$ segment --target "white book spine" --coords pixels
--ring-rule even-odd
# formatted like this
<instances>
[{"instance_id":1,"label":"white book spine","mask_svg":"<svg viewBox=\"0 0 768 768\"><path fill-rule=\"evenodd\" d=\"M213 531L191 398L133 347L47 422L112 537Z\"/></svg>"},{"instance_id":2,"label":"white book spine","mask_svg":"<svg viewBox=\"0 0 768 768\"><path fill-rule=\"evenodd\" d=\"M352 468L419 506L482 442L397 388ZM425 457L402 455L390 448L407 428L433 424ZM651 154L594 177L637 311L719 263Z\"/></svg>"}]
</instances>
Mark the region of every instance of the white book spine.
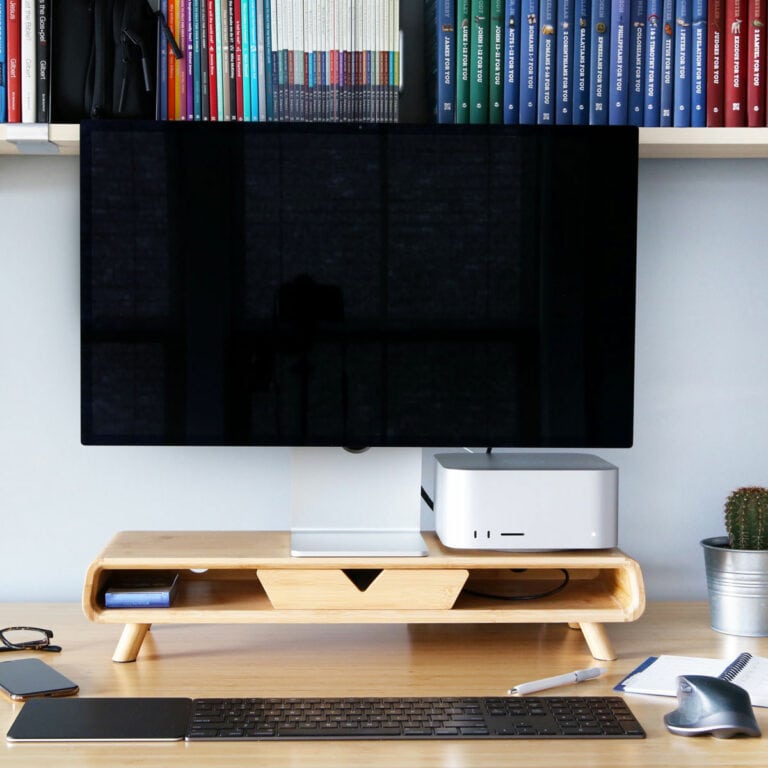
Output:
<instances>
[{"instance_id":1,"label":"white book spine","mask_svg":"<svg viewBox=\"0 0 768 768\"><path fill-rule=\"evenodd\" d=\"M36 45L35 24L35 0L21 0L21 104L21 119L23 123L32 123L36 122L37 100Z\"/></svg>"}]
</instances>

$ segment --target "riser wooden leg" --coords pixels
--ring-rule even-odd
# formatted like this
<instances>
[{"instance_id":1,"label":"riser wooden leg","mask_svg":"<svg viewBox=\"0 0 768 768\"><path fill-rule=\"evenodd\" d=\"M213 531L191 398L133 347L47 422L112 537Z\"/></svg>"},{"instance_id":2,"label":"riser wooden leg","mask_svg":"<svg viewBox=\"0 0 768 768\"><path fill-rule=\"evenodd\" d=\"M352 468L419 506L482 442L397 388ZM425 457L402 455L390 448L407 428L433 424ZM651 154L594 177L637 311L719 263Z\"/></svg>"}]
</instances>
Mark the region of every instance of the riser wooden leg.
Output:
<instances>
[{"instance_id":1,"label":"riser wooden leg","mask_svg":"<svg viewBox=\"0 0 768 768\"><path fill-rule=\"evenodd\" d=\"M617 656L613 648L604 625L600 623L583 622L578 625L584 636L585 640L592 655L595 659L608 661L615 660Z\"/></svg>"},{"instance_id":2,"label":"riser wooden leg","mask_svg":"<svg viewBox=\"0 0 768 768\"><path fill-rule=\"evenodd\" d=\"M124 628L112 658L113 662L132 662L136 660L138 653L151 624L126 624Z\"/></svg>"}]
</instances>

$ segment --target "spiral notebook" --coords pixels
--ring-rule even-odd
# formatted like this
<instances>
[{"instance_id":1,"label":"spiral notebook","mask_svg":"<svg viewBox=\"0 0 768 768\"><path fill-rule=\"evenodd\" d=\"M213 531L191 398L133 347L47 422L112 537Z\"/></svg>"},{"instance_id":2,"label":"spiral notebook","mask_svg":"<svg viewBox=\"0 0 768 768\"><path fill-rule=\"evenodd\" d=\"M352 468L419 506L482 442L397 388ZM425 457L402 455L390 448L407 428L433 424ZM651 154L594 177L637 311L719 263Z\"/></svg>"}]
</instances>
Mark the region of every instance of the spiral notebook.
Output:
<instances>
[{"instance_id":1,"label":"spiral notebook","mask_svg":"<svg viewBox=\"0 0 768 768\"><path fill-rule=\"evenodd\" d=\"M729 680L747 690L754 706L768 707L768 658L754 656L749 653L742 653L733 660L664 655L647 659L615 686L614 690L627 693L637 693L670 696L677 696L677 676L682 675L707 675Z\"/></svg>"}]
</instances>

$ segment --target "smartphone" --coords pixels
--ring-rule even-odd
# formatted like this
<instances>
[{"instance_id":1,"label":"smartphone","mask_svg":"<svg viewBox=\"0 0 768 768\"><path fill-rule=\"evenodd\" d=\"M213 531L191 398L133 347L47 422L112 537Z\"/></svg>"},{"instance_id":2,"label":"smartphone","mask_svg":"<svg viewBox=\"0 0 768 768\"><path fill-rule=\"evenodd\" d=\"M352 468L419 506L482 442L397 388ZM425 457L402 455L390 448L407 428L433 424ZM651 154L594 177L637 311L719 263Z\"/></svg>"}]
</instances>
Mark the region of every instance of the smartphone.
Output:
<instances>
[{"instance_id":1,"label":"smartphone","mask_svg":"<svg viewBox=\"0 0 768 768\"><path fill-rule=\"evenodd\" d=\"M34 697L67 696L77 693L79 689L78 685L39 659L33 658L0 662L0 691L14 701L23 701L29 698Z\"/></svg>"}]
</instances>

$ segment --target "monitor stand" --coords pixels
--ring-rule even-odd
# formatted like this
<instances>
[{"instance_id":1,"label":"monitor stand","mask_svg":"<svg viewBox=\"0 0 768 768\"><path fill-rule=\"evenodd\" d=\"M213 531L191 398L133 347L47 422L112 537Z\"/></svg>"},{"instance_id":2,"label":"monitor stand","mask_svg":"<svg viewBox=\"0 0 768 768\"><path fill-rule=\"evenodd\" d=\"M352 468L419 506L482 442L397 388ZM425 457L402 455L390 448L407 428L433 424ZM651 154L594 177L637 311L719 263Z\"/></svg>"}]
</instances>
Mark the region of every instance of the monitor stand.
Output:
<instances>
[{"instance_id":1,"label":"monitor stand","mask_svg":"<svg viewBox=\"0 0 768 768\"><path fill-rule=\"evenodd\" d=\"M421 448L372 448L360 452L330 447L297 448L291 449L291 555L295 557L418 557L427 555L427 548L420 534L420 521L422 454Z\"/></svg>"}]
</instances>

